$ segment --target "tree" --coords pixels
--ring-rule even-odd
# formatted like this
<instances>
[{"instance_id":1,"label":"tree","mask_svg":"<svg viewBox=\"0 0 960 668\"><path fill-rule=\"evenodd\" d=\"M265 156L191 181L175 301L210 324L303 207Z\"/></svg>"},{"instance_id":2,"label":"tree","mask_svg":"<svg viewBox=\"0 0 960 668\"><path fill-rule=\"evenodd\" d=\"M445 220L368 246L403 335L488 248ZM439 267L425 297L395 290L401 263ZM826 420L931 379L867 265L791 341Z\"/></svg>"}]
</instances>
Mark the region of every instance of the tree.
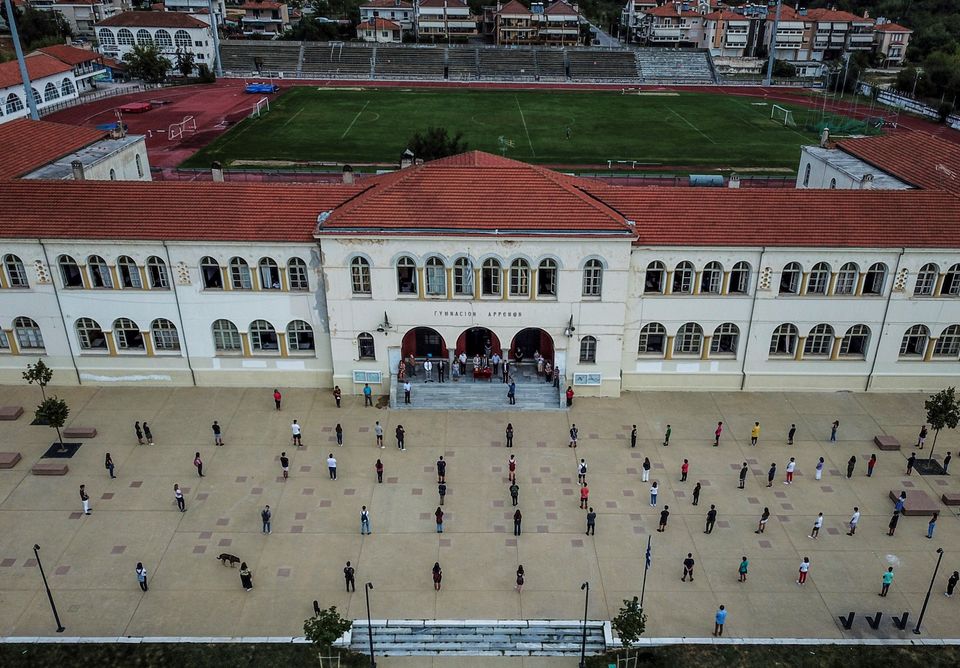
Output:
<instances>
[{"instance_id":1,"label":"tree","mask_svg":"<svg viewBox=\"0 0 960 668\"><path fill-rule=\"evenodd\" d=\"M44 388L48 385L52 378L53 372L50 368L46 366L43 360L39 360L34 364L28 364L27 369L22 375L24 379L30 384L38 384L41 390L42 398L46 400L45 392Z\"/></svg>"},{"instance_id":2,"label":"tree","mask_svg":"<svg viewBox=\"0 0 960 668\"><path fill-rule=\"evenodd\" d=\"M59 451L63 453L66 449L63 443L62 435L60 429L64 425L69 414L69 409L65 401L54 396L49 398L45 398L37 408L35 413L35 417L57 430L58 440L60 447Z\"/></svg>"},{"instance_id":3,"label":"tree","mask_svg":"<svg viewBox=\"0 0 960 668\"><path fill-rule=\"evenodd\" d=\"M418 159L428 161L467 151L467 143L462 141L463 132L459 132L451 138L446 129L438 127L428 127L424 133L415 133L408 142L408 147Z\"/></svg>"},{"instance_id":4,"label":"tree","mask_svg":"<svg viewBox=\"0 0 960 668\"><path fill-rule=\"evenodd\" d=\"M216 83L216 76L206 63L202 63L197 66L197 78L202 83Z\"/></svg>"},{"instance_id":5,"label":"tree","mask_svg":"<svg viewBox=\"0 0 960 668\"><path fill-rule=\"evenodd\" d=\"M955 429L960 421L960 405L957 400L954 387L949 387L933 395L925 402L925 408L927 412L927 422L935 432L933 443L930 450L928 459L932 460L938 434L942 428Z\"/></svg>"},{"instance_id":6,"label":"tree","mask_svg":"<svg viewBox=\"0 0 960 668\"><path fill-rule=\"evenodd\" d=\"M179 48L176 52L176 68L179 70L183 77L189 77L194 68L194 62L195 58L193 53L189 51L181 51Z\"/></svg>"},{"instance_id":7,"label":"tree","mask_svg":"<svg viewBox=\"0 0 960 668\"><path fill-rule=\"evenodd\" d=\"M152 45L137 45L129 52L123 56L123 60L128 66L129 75L133 78L138 78L149 83L158 83L163 81L167 73L173 66L170 60L161 54L159 47Z\"/></svg>"},{"instance_id":8,"label":"tree","mask_svg":"<svg viewBox=\"0 0 960 668\"><path fill-rule=\"evenodd\" d=\"M635 596L632 600L623 600L624 605L620 610L617 616L612 620L612 624L625 648L629 649L633 644L637 642L645 630L646 617L639 605L639 598Z\"/></svg>"},{"instance_id":9,"label":"tree","mask_svg":"<svg viewBox=\"0 0 960 668\"><path fill-rule=\"evenodd\" d=\"M304 636L318 647L327 649L352 626L352 622L343 618L337 611L336 605L322 611L317 615L304 621Z\"/></svg>"},{"instance_id":10,"label":"tree","mask_svg":"<svg viewBox=\"0 0 960 668\"><path fill-rule=\"evenodd\" d=\"M775 59L773 69L773 76L784 78L795 78L797 74L796 66L786 61Z\"/></svg>"},{"instance_id":11,"label":"tree","mask_svg":"<svg viewBox=\"0 0 960 668\"><path fill-rule=\"evenodd\" d=\"M61 44L73 36L69 24L59 12L39 10L26 6L14 9L20 40L27 51L55 44ZM6 21L7 17L4 4L0 3L0 13Z\"/></svg>"}]
</instances>

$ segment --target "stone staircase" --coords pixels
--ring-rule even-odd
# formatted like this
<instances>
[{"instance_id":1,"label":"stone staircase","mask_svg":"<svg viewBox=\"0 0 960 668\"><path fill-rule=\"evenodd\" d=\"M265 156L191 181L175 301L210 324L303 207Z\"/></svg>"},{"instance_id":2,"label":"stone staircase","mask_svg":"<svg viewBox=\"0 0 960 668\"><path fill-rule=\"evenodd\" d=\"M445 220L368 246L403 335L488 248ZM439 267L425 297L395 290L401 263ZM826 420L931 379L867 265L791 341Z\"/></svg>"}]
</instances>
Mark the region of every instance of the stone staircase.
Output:
<instances>
[{"instance_id":1,"label":"stone staircase","mask_svg":"<svg viewBox=\"0 0 960 668\"><path fill-rule=\"evenodd\" d=\"M474 381L472 377L461 378L456 382L448 380L442 384L436 382L424 383L422 375L412 379L411 404L404 404L402 385L393 376L390 402L391 408L401 410L438 410L523 411L564 410L561 406L559 390L549 383L539 382L518 382L516 388L516 405L509 405L507 398L507 385L500 382L499 378L490 381L480 380Z\"/></svg>"},{"instance_id":2,"label":"stone staircase","mask_svg":"<svg viewBox=\"0 0 960 668\"><path fill-rule=\"evenodd\" d=\"M493 656L564 656L579 655L583 627L581 621L519 620L372 620L374 654L379 656L446 655ZM609 632L602 621L587 621L586 654L596 654L604 652ZM369 640L367 620L355 620L350 633L349 649L363 653L369 653Z\"/></svg>"}]
</instances>

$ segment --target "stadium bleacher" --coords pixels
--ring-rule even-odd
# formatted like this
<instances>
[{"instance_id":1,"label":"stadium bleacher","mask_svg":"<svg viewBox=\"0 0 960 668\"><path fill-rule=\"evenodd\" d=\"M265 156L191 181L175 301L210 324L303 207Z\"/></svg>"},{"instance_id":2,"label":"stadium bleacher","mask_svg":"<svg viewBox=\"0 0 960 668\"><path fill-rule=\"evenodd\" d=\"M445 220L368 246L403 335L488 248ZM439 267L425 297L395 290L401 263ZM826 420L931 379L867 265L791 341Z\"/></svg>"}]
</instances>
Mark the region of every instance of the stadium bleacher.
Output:
<instances>
[{"instance_id":1,"label":"stadium bleacher","mask_svg":"<svg viewBox=\"0 0 960 668\"><path fill-rule=\"evenodd\" d=\"M376 76L431 79L440 79L444 78L445 56L445 48L409 48L380 46L376 49L375 66L374 72Z\"/></svg>"},{"instance_id":2,"label":"stadium bleacher","mask_svg":"<svg viewBox=\"0 0 960 668\"><path fill-rule=\"evenodd\" d=\"M348 46L337 43L309 43L305 43L301 70L303 74L319 74L325 76L351 76L363 78L369 78L371 74L372 60L374 51L371 47Z\"/></svg>"},{"instance_id":3,"label":"stadium bleacher","mask_svg":"<svg viewBox=\"0 0 960 668\"><path fill-rule=\"evenodd\" d=\"M690 49L646 48L639 48L636 55L641 77L644 81L667 83L715 83L714 71L710 63L708 52L704 50Z\"/></svg>"},{"instance_id":4,"label":"stadium bleacher","mask_svg":"<svg viewBox=\"0 0 960 668\"><path fill-rule=\"evenodd\" d=\"M538 74L541 80L549 81L554 80L565 80L567 76L566 70L565 55L564 51L559 49L542 49L535 52L537 63L537 68Z\"/></svg>"},{"instance_id":5,"label":"stadium bleacher","mask_svg":"<svg viewBox=\"0 0 960 668\"><path fill-rule=\"evenodd\" d=\"M567 54L569 59L569 74L571 79L597 81L612 80L617 81L630 80L635 81L639 76L634 51L569 50Z\"/></svg>"},{"instance_id":6,"label":"stadium bleacher","mask_svg":"<svg viewBox=\"0 0 960 668\"><path fill-rule=\"evenodd\" d=\"M476 48L447 48L448 79L453 80L473 80L478 78L478 57Z\"/></svg>"},{"instance_id":7,"label":"stadium bleacher","mask_svg":"<svg viewBox=\"0 0 960 668\"><path fill-rule=\"evenodd\" d=\"M535 56L532 49L479 49L479 74L481 79L535 79L537 71Z\"/></svg>"},{"instance_id":8,"label":"stadium bleacher","mask_svg":"<svg viewBox=\"0 0 960 668\"><path fill-rule=\"evenodd\" d=\"M286 41L222 40L220 44L223 71L242 74L259 72L294 74L298 73L301 47L301 42Z\"/></svg>"}]
</instances>

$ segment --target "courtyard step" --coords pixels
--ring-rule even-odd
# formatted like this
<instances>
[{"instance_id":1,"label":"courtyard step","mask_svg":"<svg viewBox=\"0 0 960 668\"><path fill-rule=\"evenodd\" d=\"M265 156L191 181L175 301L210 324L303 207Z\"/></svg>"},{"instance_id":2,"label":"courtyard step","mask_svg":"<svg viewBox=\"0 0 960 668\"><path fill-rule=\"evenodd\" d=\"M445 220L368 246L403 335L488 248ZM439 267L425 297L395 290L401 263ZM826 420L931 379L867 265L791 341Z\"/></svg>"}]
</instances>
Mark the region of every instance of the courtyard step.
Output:
<instances>
[{"instance_id":1,"label":"courtyard step","mask_svg":"<svg viewBox=\"0 0 960 668\"><path fill-rule=\"evenodd\" d=\"M369 628L373 633L374 654L382 656L443 655L455 654L478 656L556 656L579 655L583 630L582 621L499 620L373 620ZM587 654L602 653L606 648L604 622L590 620L587 624L586 649ZM355 620L351 632L350 648L358 652L369 653L369 634L366 620Z\"/></svg>"},{"instance_id":2,"label":"courtyard step","mask_svg":"<svg viewBox=\"0 0 960 668\"><path fill-rule=\"evenodd\" d=\"M516 405L509 405L507 398L507 386L497 380L489 381L481 380L475 381L471 378L462 379L456 382L450 381L441 384L436 382L424 383L422 376L412 379L411 404L404 404L402 385L394 380L391 395L391 408L402 410L434 410L527 411L562 410L560 403L559 390L549 383L535 382L521 382L516 385Z\"/></svg>"}]
</instances>

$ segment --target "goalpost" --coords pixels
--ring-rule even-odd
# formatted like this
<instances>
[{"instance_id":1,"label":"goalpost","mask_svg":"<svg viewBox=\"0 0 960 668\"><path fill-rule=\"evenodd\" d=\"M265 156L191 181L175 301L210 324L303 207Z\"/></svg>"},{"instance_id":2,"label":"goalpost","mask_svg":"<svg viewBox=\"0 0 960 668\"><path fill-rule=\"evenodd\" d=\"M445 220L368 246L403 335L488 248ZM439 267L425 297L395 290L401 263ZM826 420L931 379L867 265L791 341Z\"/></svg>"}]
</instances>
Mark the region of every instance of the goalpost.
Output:
<instances>
[{"instance_id":1,"label":"goalpost","mask_svg":"<svg viewBox=\"0 0 960 668\"><path fill-rule=\"evenodd\" d=\"M258 100L252 109L250 116L252 118L256 117L257 118L261 117L261 115L269 110L269 101L267 97L263 97L259 100Z\"/></svg>"},{"instance_id":2,"label":"goalpost","mask_svg":"<svg viewBox=\"0 0 960 668\"><path fill-rule=\"evenodd\" d=\"M778 105L774 104L771 110L771 119L788 127L796 127L796 123L794 119L792 111Z\"/></svg>"},{"instance_id":3,"label":"goalpost","mask_svg":"<svg viewBox=\"0 0 960 668\"><path fill-rule=\"evenodd\" d=\"M194 116L187 116L180 122L171 124L168 129L168 140L171 141L181 139L186 131L196 132L196 124Z\"/></svg>"}]
</instances>

